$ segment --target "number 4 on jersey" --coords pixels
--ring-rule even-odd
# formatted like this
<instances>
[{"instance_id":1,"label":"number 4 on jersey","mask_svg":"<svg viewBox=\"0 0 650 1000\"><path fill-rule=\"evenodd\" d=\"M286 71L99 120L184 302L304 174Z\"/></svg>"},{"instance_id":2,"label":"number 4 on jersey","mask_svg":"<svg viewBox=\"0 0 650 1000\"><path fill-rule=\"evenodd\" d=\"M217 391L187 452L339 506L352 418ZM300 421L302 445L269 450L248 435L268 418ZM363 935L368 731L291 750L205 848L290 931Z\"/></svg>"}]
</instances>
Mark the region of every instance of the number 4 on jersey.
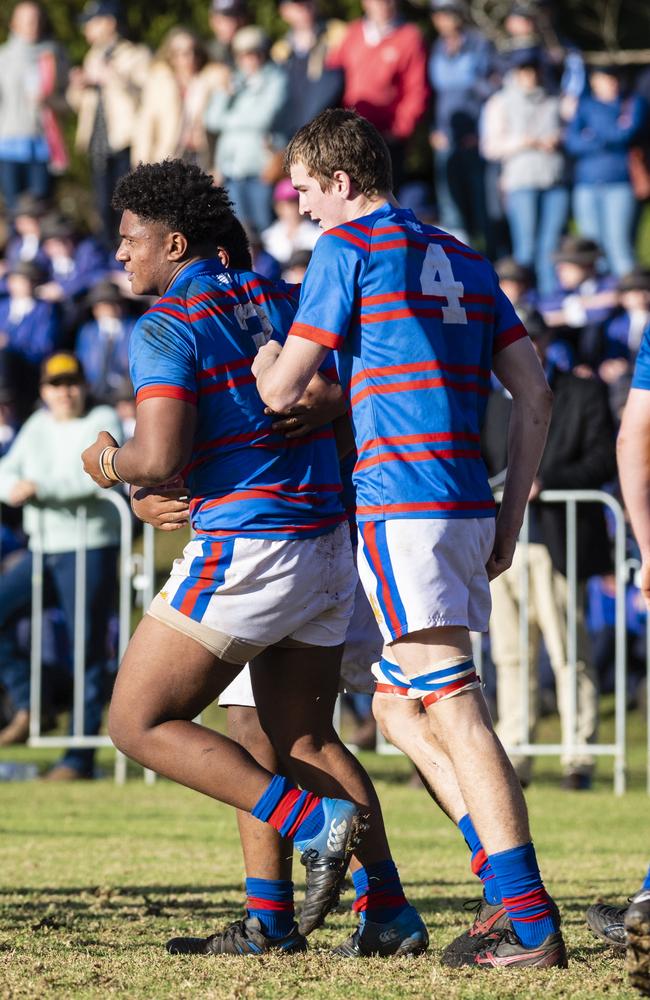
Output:
<instances>
[{"instance_id":1,"label":"number 4 on jersey","mask_svg":"<svg viewBox=\"0 0 650 1000\"><path fill-rule=\"evenodd\" d=\"M443 323L450 323L466 325L468 321L466 311L460 304L460 299L464 293L464 285L459 281L455 280L449 260L442 247L436 243L430 243L424 260L420 278L422 291L426 294L441 297L447 299L447 305L442 306L442 315Z\"/></svg>"}]
</instances>

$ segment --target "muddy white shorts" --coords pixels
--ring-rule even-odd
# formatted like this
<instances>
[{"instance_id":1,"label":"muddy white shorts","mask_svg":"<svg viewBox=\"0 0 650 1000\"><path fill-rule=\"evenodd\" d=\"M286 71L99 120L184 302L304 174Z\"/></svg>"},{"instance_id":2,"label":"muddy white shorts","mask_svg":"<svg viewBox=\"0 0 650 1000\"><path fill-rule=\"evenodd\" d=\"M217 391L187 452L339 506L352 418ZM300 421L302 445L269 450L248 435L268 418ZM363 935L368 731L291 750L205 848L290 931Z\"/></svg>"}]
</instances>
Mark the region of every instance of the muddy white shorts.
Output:
<instances>
[{"instance_id":1,"label":"muddy white shorts","mask_svg":"<svg viewBox=\"0 0 650 1000\"><path fill-rule=\"evenodd\" d=\"M491 607L489 583L485 567L494 545L495 523L493 518L461 519L397 519L359 523L358 572L386 644L410 633L438 626L462 626L477 632L487 631Z\"/></svg>"},{"instance_id":2,"label":"muddy white shorts","mask_svg":"<svg viewBox=\"0 0 650 1000\"><path fill-rule=\"evenodd\" d=\"M240 537L230 538L199 536L188 543L180 559L175 560L170 577L147 611L153 617L191 636L228 662L242 665L267 647L285 640L305 645L336 646L344 642L353 607L357 578L347 522L327 534L307 539L273 540Z\"/></svg>"},{"instance_id":3,"label":"muddy white shorts","mask_svg":"<svg viewBox=\"0 0 650 1000\"><path fill-rule=\"evenodd\" d=\"M373 694L375 687L375 681L372 671L373 666L381 659L383 640L372 611L360 582L358 581L355 596L353 614L347 631L341 667L341 689L347 692ZM249 667L245 667L224 690L219 697L218 702L221 707L232 705L251 707L255 706ZM309 670L309 655L307 651L304 669Z\"/></svg>"}]
</instances>

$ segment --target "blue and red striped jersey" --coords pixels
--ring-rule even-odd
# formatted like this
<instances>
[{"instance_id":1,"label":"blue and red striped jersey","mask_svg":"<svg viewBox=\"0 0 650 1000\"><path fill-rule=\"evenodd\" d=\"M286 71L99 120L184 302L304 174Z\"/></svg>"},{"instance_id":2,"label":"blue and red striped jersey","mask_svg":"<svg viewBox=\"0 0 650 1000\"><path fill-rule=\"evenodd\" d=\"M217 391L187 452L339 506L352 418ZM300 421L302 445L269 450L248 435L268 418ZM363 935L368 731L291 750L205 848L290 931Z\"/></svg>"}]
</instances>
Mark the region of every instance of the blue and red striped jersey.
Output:
<instances>
[{"instance_id":1,"label":"blue and red striped jersey","mask_svg":"<svg viewBox=\"0 0 650 1000\"><path fill-rule=\"evenodd\" d=\"M358 457L353 475L357 492L358 521L402 517L477 517L494 515L494 503L480 449L480 435L489 390L493 354L527 334L512 306L499 287L495 271L486 259L443 231L420 223L412 212L386 204L373 213L325 232L317 243L303 283L298 311L290 332L336 350L341 383L349 395Z\"/></svg>"},{"instance_id":2,"label":"blue and red striped jersey","mask_svg":"<svg viewBox=\"0 0 650 1000\"><path fill-rule=\"evenodd\" d=\"M195 530L215 535L270 536L277 539L316 536L328 532L345 520L336 445L330 425L300 439L288 439L271 429L272 418L266 415L250 368L258 348L272 337L283 341L296 310L296 287L273 283L252 272L227 271L217 259L205 259L185 267L166 293L140 318L132 334L129 348L131 375L137 402L156 397L179 398L197 407L197 422L192 457L183 474L191 495L191 522Z\"/></svg>"}]
</instances>

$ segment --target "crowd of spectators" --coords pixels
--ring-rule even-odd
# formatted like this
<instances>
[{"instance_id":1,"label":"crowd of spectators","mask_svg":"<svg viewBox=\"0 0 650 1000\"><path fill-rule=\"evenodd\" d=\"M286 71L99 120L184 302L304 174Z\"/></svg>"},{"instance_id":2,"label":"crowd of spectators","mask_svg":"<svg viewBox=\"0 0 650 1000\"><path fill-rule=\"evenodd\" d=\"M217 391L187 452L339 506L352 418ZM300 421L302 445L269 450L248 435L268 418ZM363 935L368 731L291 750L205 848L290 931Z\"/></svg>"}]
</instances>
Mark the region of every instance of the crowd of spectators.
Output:
<instances>
[{"instance_id":1,"label":"crowd of spectators","mask_svg":"<svg viewBox=\"0 0 650 1000\"><path fill-rule=\"evenodd\" d=\"M41 423L61 434L61 416L52 415L50 386L80 386L81 404L65 418L90 428L100 405L128 436L134 416L128 372L128 339L143 304L134 299L113 256L119 227L109 201L116 181L133 164L177 156L198 163L226 187L249 236L256 269L271 278L300 282L320 230L298 213L298 196L282 171L283 150L296 130L327 106L354 107L377 126L392 152L396 197L420 217L472 242L493 259L503 288L529 323L550 378L577 411L575 449L543 464L539 486L615 488L613 457L614 430L625 400L640 339L650 320L650 276L635 251L637 230L650 189L650 70L586 59L574 44L556 33L552 4L517 0L489 35L473 23L467 0L430 0L428 23L422 9L400 8L400 0L361 0L362 16L349 22L321 17L317 0L279 0L278 14L284 28L274 40L256 22L253 0L206 0L211 35L203 38L190 23L171 27L155 52L127 36L119 0L89 0L78 21L87 51L77 67L54 37L43 4L20 0L11 14L9 36L0 47L0 452L2 587L9 588L0 619L0 648L10 649L0 664L0 682L7 704L0 744L27 737L24 649L20 652L20 620L26 613L24 584L30 567L23 531L35 542L29 506L45 511L53 502L25 456L38 451ZM596 737L595 674L606 675L611 661L608 560L579 574L593 645L588 653L581 632L580 675L585 692L579 732L586 742ZM61 211L60 186L71 164L65 134L74 135L77 160L86 161L92 192L92 212L87 218ZM508 677L516 655L501 622L515 622L506 579L495 601L497 671ZM534 519L535 543L552 556L546 571L548 593L560 615L566 603L562 573L542 517ZM549 634L550 615L540 609L540 627L560 690L567 638L560 628ZM494 473L505 461L502 389L495 384L490 446ZM70 635L60 547L46 548L54 598ZM72 474L56 496L57 509L71 511L84 495ZM79 369L51 382L47 367L51 357L74 359ZM89 670L97 660L97 629L88 622ZM589 463L596 409L601 460ZM63 760L67 768L90 774L88 756ZM574 761L581 777L590 776L591 761ZM502 711L517 728L515 707L502 703ZM15 512L25 505L26 525Z\"/></svg>"}]
</instances>

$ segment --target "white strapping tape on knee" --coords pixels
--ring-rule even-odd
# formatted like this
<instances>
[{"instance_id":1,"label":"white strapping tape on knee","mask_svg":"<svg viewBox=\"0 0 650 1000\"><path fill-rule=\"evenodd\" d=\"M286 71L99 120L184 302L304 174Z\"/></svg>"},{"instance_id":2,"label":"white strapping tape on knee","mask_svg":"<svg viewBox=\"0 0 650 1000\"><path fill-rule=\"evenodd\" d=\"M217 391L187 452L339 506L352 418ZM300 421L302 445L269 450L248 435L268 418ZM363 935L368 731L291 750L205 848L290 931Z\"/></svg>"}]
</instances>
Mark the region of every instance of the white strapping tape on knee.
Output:
<instances>
[{"instance_id":1,"label":"white strapping tape on knee","mask_svg":"<svg viewBox=\"0 0 650 1000\"><path fill-rule=\"evenodd\" d=\"M436 664L434 669L412 676L409 680L409 685L408 697L415 699L421 699L454 686L453 690L460 689L464 686L461 682L466 679L467 684L474 683L476 675L475 665L471 656L458 656L445 659Z\"/></svg>"}]
</instances>

